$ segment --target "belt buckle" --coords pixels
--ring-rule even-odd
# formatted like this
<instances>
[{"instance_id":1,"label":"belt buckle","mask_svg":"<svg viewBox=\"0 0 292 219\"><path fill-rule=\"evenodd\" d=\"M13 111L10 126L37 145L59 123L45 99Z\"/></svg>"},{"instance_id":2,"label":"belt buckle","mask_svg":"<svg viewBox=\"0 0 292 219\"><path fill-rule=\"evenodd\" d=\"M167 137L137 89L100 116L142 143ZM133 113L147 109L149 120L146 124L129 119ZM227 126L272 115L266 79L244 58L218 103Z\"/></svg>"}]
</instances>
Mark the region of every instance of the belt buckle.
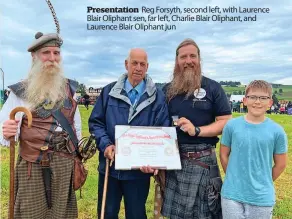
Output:
<instances>
[{"instance_id":1,"label":"belt buckle","mask_svg":"<svg viewBox=\"0 0 292 219\"><path fill-rule=\"evenodd\" d=\"M43 167L49 167L50 165L50 160L48 159L44 160L42 160L40 161L40 165Z\"/></svg>"},{"instance_id":2,"label":"belt buckle","mask_svg":"<svg viewBox=\"0 0 292 219\"><path fill-rule=\"evenodd\" d=\"M40 165L43 167L49 167L50 165L50 160L49 160L47 152L49 148L47 145L42 146L40 149L43 153L43 156L41 162L40 160Z\"/></svg>"},{"instance_id":3,"label":"belt buckle","mask_svg":"<svg viewBox=\"0 0 292 219\"><path fill-rule=\"evenodd\" d=\"M70 138L69 134L66 138L65 136L66 145L65 145L67 149L67 151L71 154L76 150L72 150L70 143Z\"/></svg>"}]
</instances>

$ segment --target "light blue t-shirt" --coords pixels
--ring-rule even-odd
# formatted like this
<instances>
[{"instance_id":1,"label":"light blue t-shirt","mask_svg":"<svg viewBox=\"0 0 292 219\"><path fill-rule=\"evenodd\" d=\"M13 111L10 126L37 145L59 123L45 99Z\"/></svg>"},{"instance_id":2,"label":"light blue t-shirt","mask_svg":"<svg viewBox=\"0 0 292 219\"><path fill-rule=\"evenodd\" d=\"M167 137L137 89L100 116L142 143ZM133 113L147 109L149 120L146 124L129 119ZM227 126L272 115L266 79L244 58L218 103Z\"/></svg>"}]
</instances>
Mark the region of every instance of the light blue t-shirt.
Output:
<instances>
[{"instance_id":1,"label":"light blue t-shirt","mask_svg":"<svg viewBox=\"0 0 292 219\"><path fill-rule=\"evenodd\" d=\"M282 127L267 117L261 124L252 124L247 122L243 116L230 120L223 129L221 144L222 144L231 148L226 174L221 193L222 197L240 202L258 206L273 206L275 203L275 193L272 176L273 154L282 154L287 152L288 146L288 142L287 137Z\"/></svg>"}]
</instances>

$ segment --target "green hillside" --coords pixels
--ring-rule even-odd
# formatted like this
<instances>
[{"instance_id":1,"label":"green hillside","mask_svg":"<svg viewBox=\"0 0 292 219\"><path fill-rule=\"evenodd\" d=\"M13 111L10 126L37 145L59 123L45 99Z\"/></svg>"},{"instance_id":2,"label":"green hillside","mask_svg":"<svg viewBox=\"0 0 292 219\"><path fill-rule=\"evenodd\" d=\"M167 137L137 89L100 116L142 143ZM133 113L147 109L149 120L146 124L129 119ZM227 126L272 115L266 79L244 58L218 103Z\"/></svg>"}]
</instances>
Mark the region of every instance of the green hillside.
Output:
<instances>
[{"instance_id":1,"label":"green hillside","mask_svg":"<svg viewBox=\"0 0 292 219\"><path fill-rule=\"evenodd\" d=\"M279 87L275 88L273 88L273 93L275 93L278 100L283 100L292 101L292 85L280 85ZM236 92L236 94L241 94L245 91L245 87L236 87L226 86L222 86L225 92L229 94L235 94L234 92ZM282 90L282 94L281 92Z\"/></svg>"}]
</instances>

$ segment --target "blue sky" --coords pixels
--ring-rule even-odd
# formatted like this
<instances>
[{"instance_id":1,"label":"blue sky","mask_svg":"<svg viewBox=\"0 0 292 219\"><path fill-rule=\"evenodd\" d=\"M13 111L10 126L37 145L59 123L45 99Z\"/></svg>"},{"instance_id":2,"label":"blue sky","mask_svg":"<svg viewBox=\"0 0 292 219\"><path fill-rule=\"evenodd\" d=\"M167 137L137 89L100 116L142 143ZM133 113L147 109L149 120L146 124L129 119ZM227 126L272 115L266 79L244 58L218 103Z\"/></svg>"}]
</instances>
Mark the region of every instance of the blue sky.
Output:
<instances>
[{"instance_id":1,"label":"blue sky","mask_svg":"<svg viewBox=\"0 0 292 219\"><path fill-rule=\"evenodd\" d=\"M124 61L128 54L130 48L141 47L147 51L149 63L148 73L155 82L169 82L173 70L176 46L185 38L191 38L195 40L201 49L202 69L204 75L218 81L225 80L240 81L245 84L255 79L263 79L273 83L292 84L292 0L281 1L263 0L204 0L196 1L190 0L162 1L113 0L103 1L85 0L81 1L75 0L65 0L61 1L51 0L57 14L61 28L61 35L64 41L62 49L65 76L83 83L88 87L100 87L116 80L121 74L125 72ZM111 7L137 7L141 10L141 6L154 7L171 7L190 8L210 6L219 6L220 8L232 6L239 7L270 7L270 14L257 14L257 22L228 22L222 23L213 21L207 22L173 22L177 27L175 31L91 31L87 30L87 5L98 8ZM55 31L55 25L45 0L12 0L0 2L0 67L5 71L5 86L15 83L22 79L26 78L31 62L31 57L27 50L28 46L32 43L35 33L39 31L46 33ZM147 18L147 14L138 14ZM236 14L229 14L229 16L236 16ZM90 24L103 24L96 22Z\"/></svg>"}]
</instances>

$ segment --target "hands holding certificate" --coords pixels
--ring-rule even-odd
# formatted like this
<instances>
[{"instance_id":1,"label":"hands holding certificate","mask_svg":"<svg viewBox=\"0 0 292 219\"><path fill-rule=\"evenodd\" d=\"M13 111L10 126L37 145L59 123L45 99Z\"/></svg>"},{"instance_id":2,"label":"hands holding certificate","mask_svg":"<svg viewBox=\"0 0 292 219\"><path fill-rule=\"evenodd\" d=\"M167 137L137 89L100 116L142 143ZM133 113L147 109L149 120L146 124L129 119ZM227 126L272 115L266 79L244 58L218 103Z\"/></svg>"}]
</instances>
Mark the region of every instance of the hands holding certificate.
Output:
<instances>
[{"instance_id":1,"label":"hands holding certificate","mask_svg":"<svg viewBox=\"0 0 292 219\"><path fill-rule=\"evenodd\" d=\"M177 143L177 136L175 127L154 127L115 125L115 170L125 170L138 169L145 173L154 173L155 176L158 172L158 169L181 169L181 165L178 146Z\"/></svg>"},{"instance_id":2,"label":"hands holding certificate","mask_svg":"<svg viewBox=\"0 0 292 219\"><path fill-rule=\"evenodd\" d=\"M144 173L154 173L154 175L157 175L158 173L158 169L154 169L149 166L144 166L139 169Z\"/></svg>"},{"instance_id":3,"label":"hands holding certificate","mask_svg":"<svg viewBox=\"0 0 292 219\"><path fill-rule=\"evenodd\" d=\"M104 153L104 156L109 159L112 160L114 159L115 153L115 145L111 145L107 147ZM154 169L149 166L144 166L139 169L144 173L154 173L154 175L157 175L158 173L158 169Z\"/></svg>"},{"instance_id":4,"label":"hands holding certificate","mask_svg":"<svg viewBox=\"0 0 292 219\"><path fill-rule=\"evenodd\" d=\"M114 159L115 151L115 145L111 145L107 147L104 153L104 156L109 159L112 160ZM154 169L149 166L144 166L140 168L141 171L145 173L154 173L154 175L157 175L158 173L158 169Z\"/></svg>"}]
</instances>

